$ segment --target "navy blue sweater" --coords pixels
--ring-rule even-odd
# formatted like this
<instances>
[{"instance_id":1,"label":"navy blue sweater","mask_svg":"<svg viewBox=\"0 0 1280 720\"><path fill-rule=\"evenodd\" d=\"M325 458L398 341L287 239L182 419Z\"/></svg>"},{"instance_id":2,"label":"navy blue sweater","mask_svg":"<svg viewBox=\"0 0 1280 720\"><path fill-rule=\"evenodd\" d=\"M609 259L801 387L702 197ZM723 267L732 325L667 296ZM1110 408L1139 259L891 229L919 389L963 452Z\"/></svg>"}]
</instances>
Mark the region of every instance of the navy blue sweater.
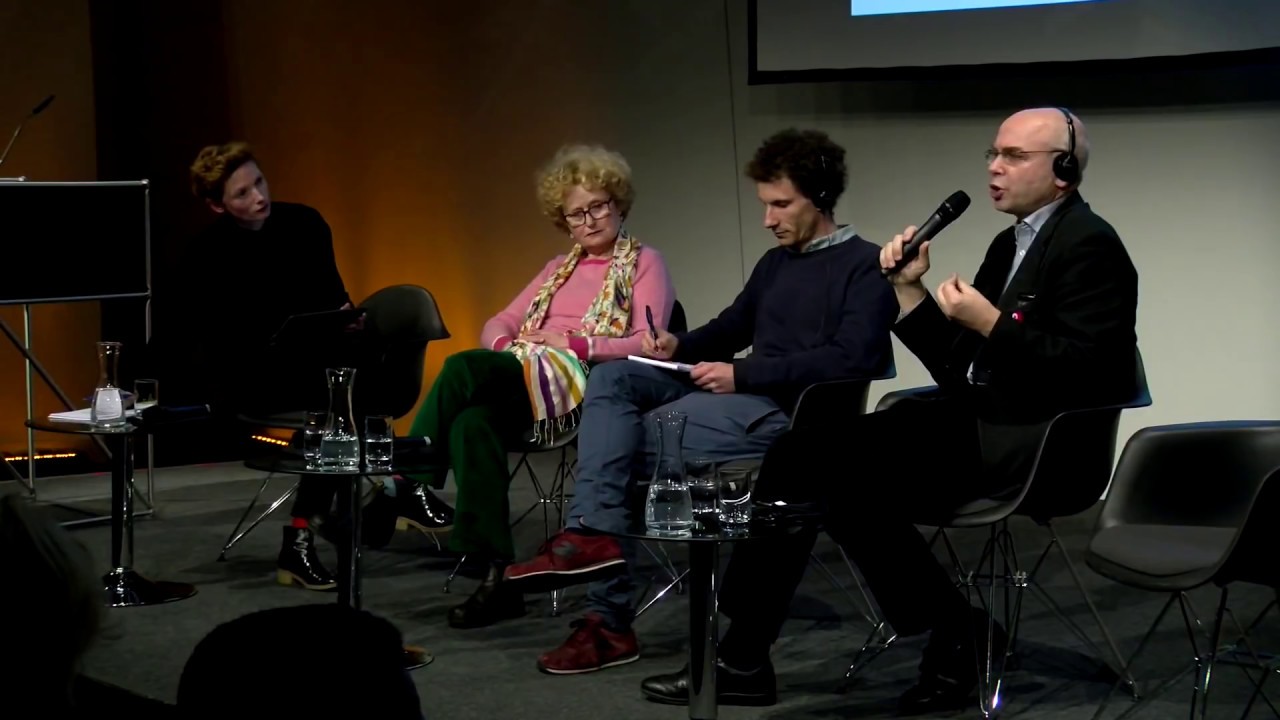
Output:
<instances>
[{"instance_id":1,"label":"navy blue sweater","mask_svg":"<svg viewBox=\"0 0 1280 720\"><path fill-rule=\"evenodd\" d=\"M678 336L677 359L683 362L726 361L750 345L752 352L748 357L733 361L736 392L769 396L786 412L792 413L796 399L807 386L817 382L871 376L884 371L892 361L891 330L899 309L891 285L879 274L878 247L856 236L842 243L803 254L781 246L771 249L760 259L741 293L720 315L703 326Z\"/></svg>"}]
</instances>

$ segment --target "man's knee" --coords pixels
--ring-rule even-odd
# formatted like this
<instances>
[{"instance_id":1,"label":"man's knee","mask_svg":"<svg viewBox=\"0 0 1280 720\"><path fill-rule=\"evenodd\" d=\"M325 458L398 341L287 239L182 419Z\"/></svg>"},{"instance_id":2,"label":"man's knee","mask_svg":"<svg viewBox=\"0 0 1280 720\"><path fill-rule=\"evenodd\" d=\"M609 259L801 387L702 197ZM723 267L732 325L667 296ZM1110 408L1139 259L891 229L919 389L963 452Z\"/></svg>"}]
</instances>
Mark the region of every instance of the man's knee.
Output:
<instances>
[{"instance_id":1,"label":"man's knee","mask_svg":"<svg viewBox=\"0 0 1280 720\"><path fill-rule=\"evenodd\" d=\"M586 392L586 399L604 396L608 397L629 395L638 382L655 380L654 374L661 371L643 364L626 360L613 360L595 366L589 374Z\"/></svg>"}]
</instances>

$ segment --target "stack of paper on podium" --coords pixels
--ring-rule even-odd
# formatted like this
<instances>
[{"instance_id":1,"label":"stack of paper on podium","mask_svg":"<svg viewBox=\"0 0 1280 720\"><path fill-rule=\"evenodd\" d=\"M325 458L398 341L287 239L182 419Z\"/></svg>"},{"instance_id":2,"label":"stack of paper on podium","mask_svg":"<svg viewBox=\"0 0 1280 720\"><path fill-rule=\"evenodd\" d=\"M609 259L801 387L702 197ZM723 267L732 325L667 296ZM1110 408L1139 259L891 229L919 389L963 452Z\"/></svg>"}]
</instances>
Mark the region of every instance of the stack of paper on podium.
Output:
<instances>
[{"instance_id":1,"label":"stack of paper on podium","mask_svg":"<svg viewBox=\"0 0 1280 720\"><path fill-rule=\"evenodd\" d=\"M92 410L89 408L52 413L48 416L50 421L59 422L89 423L92 419ZM130 408L126 410L126 417L133 417L136 413L135 409Z\"/></svg>"}]
</instances>

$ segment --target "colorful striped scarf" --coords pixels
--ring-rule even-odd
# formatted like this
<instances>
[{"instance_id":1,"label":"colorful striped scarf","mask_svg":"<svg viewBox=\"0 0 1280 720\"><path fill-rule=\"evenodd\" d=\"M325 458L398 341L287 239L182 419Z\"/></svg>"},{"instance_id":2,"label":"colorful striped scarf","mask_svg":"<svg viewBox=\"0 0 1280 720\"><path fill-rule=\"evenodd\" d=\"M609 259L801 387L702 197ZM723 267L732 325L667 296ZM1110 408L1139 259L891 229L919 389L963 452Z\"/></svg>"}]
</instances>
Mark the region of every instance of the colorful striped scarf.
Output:
<instances>
[{"instance_id":1,"label":"colorful striped scarf","mask_svg":"<svg viewBox=\"0 0 1280 720\"><path fill-rule=\"evenodd\" d=\"M508 349L523 363L525 380L535 421L533 431L536 443L550 443L558 435L575 427L580 419L580 406L585 393L588 367L570 350L517 340ZM602 289L584 314L582 335L610 337L623 337L630 325L633 287L640 244L622 229L616 242ZM518 335L526 335L541 328L554 295L573 273L578 263L586 254L581 245L575 245L562 264L541 287L531 302Z\"/></svg>"}]
</instances>

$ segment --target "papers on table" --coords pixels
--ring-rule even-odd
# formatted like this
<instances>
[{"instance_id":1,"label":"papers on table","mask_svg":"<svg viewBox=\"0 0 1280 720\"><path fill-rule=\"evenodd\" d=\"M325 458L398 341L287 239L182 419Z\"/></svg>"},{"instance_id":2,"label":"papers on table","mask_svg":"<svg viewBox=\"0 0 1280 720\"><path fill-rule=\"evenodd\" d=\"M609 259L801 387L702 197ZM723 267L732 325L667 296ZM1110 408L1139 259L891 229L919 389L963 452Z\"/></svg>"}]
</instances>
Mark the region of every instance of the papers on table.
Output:
<instances>
[{"instance_id":1,"label":"papers on table","mask_svg":"<svg viewBox=\"0 0 1280 720\"><path fill-rule=\"evenodd\" d=\"M52 413L48 416L50 421L59 422L90 423L92 410L89 408L75 410ZM133 408L126 410L126 417L132 417L137 413Z\"/></svg>"}]
</instances>

